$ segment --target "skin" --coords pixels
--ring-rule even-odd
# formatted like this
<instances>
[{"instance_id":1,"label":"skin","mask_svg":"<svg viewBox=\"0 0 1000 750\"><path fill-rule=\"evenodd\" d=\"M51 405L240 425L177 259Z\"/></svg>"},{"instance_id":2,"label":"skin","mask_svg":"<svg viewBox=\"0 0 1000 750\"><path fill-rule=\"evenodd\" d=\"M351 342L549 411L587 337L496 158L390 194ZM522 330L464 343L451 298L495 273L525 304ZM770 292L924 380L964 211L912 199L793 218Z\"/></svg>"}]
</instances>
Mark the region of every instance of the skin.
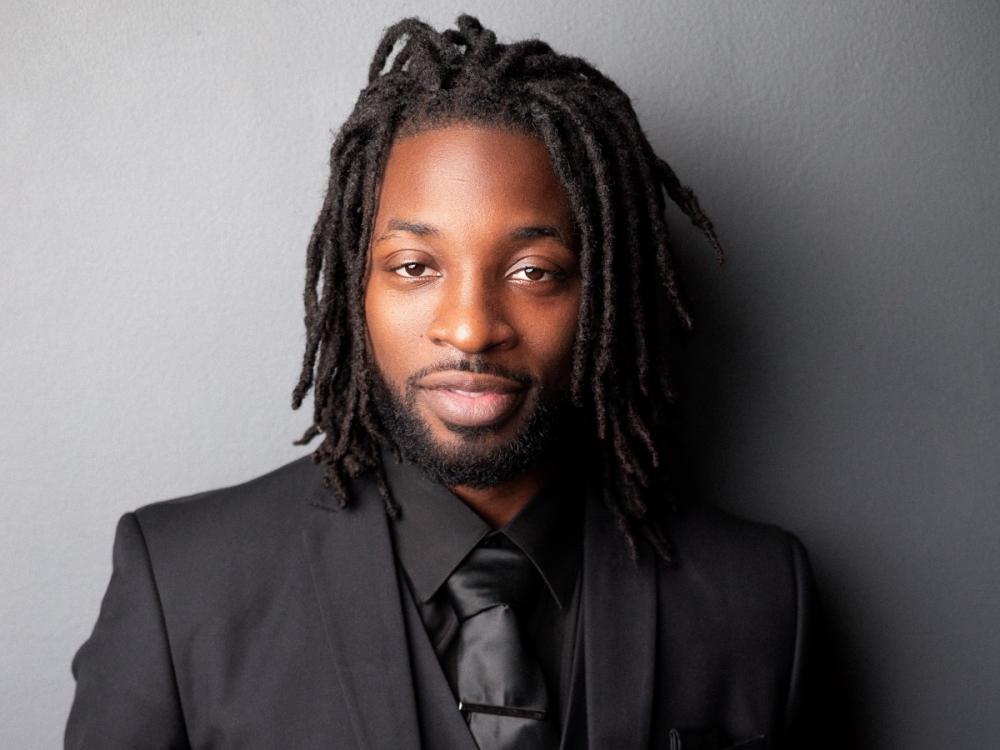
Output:
<instances>
[{"instance_id":1,"label":"skin","mask_svg":"<svg viewBox=\"0 0 1000 750\"><path fill-rule=\"evenodd\" d=\"M581 286L569 200L553 170L544 144L530 135L460 122L399 139L389 153L375 217L365 294L365 311L369 340L377 365L388 385L402 398L410 376L443 366L447 369L417 381L415 408L435 444L443 449L474 445L484 450L509 442L523 426L540 389L568 389ZM495 528L506 524L529 502L547 480L550 467L542 463L499 485L485 488L457 487L449 488ZM497 366L531 381L529 385L487 375L471 376L472 386L457 384L455 379L470 376L452 369L456 361ZM474 439L456 427L456 421L478 428Z\"/></svg>"}]
</instances>

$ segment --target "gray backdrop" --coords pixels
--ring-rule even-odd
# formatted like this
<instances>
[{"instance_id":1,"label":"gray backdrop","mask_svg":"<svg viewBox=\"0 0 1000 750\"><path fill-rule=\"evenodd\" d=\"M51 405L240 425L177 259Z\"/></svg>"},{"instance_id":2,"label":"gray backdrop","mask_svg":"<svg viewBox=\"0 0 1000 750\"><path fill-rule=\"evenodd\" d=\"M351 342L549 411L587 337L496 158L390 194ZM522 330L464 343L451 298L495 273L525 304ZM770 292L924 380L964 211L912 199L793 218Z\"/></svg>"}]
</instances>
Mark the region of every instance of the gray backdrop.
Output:
<instances>
[{"instance_id":1,"label":"gray backdrop","mask_svg":"<svg viewBox=\"0 0 1000 750\"><path fill-rule=\"evenodd\" d=\"M709 497L748 516L777 522L801 535L811 551L832 623L844 684L839 714L862 748L986 748L1000 736L1000 584L998 317L1000 206L1000 10L995 2L705 2L385 2L226 2L90 0L53 3L6 0L0 10L0 346L2 518L0 525L0 747L56 747L73 692L68 662L94 622L107 578L115 519L138 504L247 479L302 454L290 445L309 419L287 409L300 358L303 253L324 189L331 132L348 114L383 26L413 12L440 26L467 9L507 38L538 34L561 49L586 55L629 90L654 145L699 192L729 248L731 261L720 270L691 230L678 232L698 332L686 345L694 461Z\"/></svg>"}]
</instances>

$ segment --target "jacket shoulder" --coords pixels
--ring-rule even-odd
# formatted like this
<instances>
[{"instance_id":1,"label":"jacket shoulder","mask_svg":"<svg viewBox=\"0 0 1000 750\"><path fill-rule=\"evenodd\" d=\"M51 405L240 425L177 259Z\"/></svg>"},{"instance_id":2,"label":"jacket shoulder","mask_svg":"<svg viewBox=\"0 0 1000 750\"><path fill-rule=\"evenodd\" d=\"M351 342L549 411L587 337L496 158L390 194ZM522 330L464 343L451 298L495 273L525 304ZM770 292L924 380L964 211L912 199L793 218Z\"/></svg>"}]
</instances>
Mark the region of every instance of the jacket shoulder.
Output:
<instances>
[{"instance_id":1,"label":"jacket shoulder","mask_svg":"<svg viewBox=\"0 0 1000 750\"><path fill-rule=\"evenodd\" d=\"M150 504L136 510L134 514L146 546L154 574L167 586L167 577L190 586L228 586L233 579L261 573L287 560L289 549L297 549L304 516L311 502L336 504L322 484L323 469L306 456L244 483Z\"/></svg>"},{"instance_id":2,"label":"jacket shoulder","mask_svg":"<svg viewBox=\"0 0 1000 750\"><path fill-rule=\"evenodd\" d=\"M135 516L145 536L168 537L179 542L193 533L197 535L220 535L220 539L231 534L243 534L257 526L264 525L271 527L293 514L312 497L318 498L327 491L322 487L322 469L305 456L263 475L239 484L210 490L182 497L152 503L135 510Z\"/></svg>"},{"instance_id":3,"label":"jacket shoulder","mask_svg":"<svg viewBox=\"0 0 1000 750\"><path fill-rule=\"evenodd\" d=\"M680 510L670 516L667 531L673 545L675 565L659 575L662 602L685 601L692 628L714 633L715 642L741 643L745 650L756 648L782 648L796 641L800 619L807 609L811 609L814 592L812 573L804 547L794 535L777 526L747 520L720 510L706 507L693 507Z\"/></svg>"},{"instance_id":4,"label":"jacket shoulder","mask_svg":"<svg viewBox=\"0 0 1000 750\"><path fill-rule=\"evenodd\" d=\"M743 575L749 575L755 572L775 572L775 566L784 567L805 551L796 536L776 525L750 520L711 506L692 505L680 507L666 518L667 533L673 542L679 566L718 567Z\"/></svg>"}]
</instances>

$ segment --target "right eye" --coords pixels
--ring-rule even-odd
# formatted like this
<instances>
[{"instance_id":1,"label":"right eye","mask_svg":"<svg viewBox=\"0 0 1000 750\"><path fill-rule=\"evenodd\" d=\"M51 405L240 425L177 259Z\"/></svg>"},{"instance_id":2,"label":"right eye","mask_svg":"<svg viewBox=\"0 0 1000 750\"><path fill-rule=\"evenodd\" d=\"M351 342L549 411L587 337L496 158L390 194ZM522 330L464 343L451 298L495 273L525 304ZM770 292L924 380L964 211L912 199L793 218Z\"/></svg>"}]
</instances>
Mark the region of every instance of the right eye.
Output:
<instances>
[{"instance_id":1,"label":"right eye","mask_svg":"<svg viewBox=\"0 0 1000 750\"><path fill-rule=\"evenodd\" d=\"M392 269L395 274L402 276L412 278L421 278L427 276L428 266L426 264L415 262L406 262Z\"/></svg>"}]
</instances>

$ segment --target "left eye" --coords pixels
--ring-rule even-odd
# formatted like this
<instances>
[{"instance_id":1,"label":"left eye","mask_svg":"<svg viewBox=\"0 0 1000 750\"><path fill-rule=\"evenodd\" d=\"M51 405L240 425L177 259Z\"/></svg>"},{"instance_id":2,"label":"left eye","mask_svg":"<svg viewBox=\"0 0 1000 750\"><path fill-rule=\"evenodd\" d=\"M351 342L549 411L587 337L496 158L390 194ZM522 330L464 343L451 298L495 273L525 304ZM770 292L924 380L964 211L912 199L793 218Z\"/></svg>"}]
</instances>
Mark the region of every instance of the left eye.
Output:
<instances>
[{"instance_id":1,"label":"left eye","mask_svg":"<svg viewBox=\"0 0 1000 750\"><path fill-rule=\"evenodd\" d=\"M556 273L540 267L528 265L515 270L511 277L517 277L520 273L520 280L537 281L541 281L547 278L555 277Z\"/></svg>"},{"instance_id":2,"label":"left eye","mask_svg":"<svg viewBox=\"0 0 1000 750\"><path fill-rule=\"evenodd\" d=\"M431 271L426 264L417 262L407 262L393 269L394 273L401 276L412 278L422 278L433 274L425 273Z\"/></svg>"}]
</instances>

